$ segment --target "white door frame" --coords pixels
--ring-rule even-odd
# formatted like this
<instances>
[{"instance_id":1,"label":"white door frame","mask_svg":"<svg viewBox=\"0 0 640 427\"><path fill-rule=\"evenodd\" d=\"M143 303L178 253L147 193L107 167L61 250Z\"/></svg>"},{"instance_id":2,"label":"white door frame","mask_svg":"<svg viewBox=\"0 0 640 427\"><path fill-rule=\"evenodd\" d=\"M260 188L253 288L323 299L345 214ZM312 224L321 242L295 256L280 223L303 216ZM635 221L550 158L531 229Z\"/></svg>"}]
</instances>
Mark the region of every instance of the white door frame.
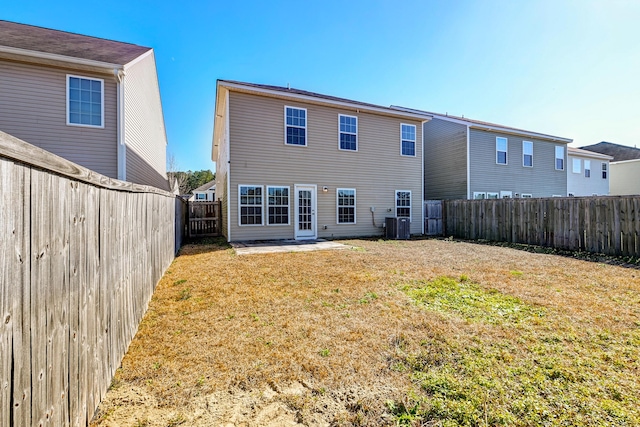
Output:
<instances>
[{"instance_id":1,"label":"white door frame","mask_svg":"<svg viewBox=\"0 0 640 427\"><path fill-rule=\"evenodd\" d=\"M294 236L296 240L317 239L317 217L316 213L317 209L317 186L309 184L294 184ZM311 224L312 230L299 231L299 197L298 190L311 190Z\"/></svg>"}]
</instances>

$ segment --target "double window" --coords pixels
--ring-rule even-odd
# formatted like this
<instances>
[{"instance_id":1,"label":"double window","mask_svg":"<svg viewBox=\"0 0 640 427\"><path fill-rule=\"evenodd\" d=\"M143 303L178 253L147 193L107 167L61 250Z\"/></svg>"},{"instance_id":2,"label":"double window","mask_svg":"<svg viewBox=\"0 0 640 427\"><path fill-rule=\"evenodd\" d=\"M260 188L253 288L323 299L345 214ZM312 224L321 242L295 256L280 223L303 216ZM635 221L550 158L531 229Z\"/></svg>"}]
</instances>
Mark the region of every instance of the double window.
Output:
<instances>
[{"instance_id":1,"label":"double window","mask_svg":"<svg viewBox=\"0 0 640 427\"><path fill-rule=\"evenodd\" d=\"M564 147L562 146L555 146L555 169L558 170L564 170Z\"/></svg>"},{"instance_id":2,"label":"double window","mask_svg":"<svg viewBox=\"0 0 640 427\"><path fill-rule=\"evenodd\" d=\"M357 151L357 117L353 116L343 115L339 115L339 148L342 150L348 150Z\"/></svg>"},{"instance_id":3,"label":"double window","mask_svg":"<svg viewBox=\"0 0 640 427\"><path fill-rule=\"evenodd\" d=\"M507 160L508 142L507 138L501 137L496 137L496 164L502 164L507 165Z\"/></svg>"},{"instance_id":4,"label":"double window","mask_svg":"<svg viewBox=\"0 0 640 427\"><path fill-rule=\"evenodd\" d=\"M407 190L396 190L396 217L411 217L411 191Z\"/></svg>"},{"instance_id":5,"label":"double window","mask_svg":"<svg viewBox=\"0 0 640 427\"><path fill-rule=\"evenodd\" d=\"M337 188L337 224L356 224L356 189L351 189Z\"/></svg>"},{"instance_id":6,"label":"double window","mask_svg":"<svg viewBox=\"0 0 640 427\"><path fill-rule=\"evenodd\" d=\"M303 108L300 108L285 106L285 144L290 145L306 146L306 134L307 110Z\"/></svg>"},{"instance_id":7,"label":"double window","mask_svg":"<svg viewBox=\"0 0 640 427\"><path fill-rule=\"evenodd\" d=\"M416 156L416 126L407 124L401 124L401 155L408 156Z\"/></svg>"},{"instance_id":8,"label":"double window","mask_svg":"<svg viewBox=\"0 0 640 427\"><path fill-rule=\"evenodd\" d=\"M289 187L285 186L267 186L267 194L268 210L267 215L268 221L268 225L289 225Z\"/></svg>"},{"instance_id":9,"label":"double window","mask_svg":"<svg viewBox=\"0 0 640 427\"><path fill-rule=\"evenodd\" d=\"M67 125L73 125L104 128L104 104L103 100L104 96L104 80L70 75L67 75Z\"/></svg>"},{"instance_id":10,"label":"double window","mask_svg":"<svg viewBox=\"0 0 640 427\"><path fill-rule=\"evenodd\" d=\"M533 167L533 143L529 141L523 141L523 166L526 167Z\"/></svg>"},{"instance_id":11,"label":"double window","mask_svg":"<svg viewBox=\"0 0 640 427\"><path fill-rule=\"evenodd\" d=\"M240 225L263 225L263 187L255 185L239 185L239 221Z\"/></svg>"}]
</instances>

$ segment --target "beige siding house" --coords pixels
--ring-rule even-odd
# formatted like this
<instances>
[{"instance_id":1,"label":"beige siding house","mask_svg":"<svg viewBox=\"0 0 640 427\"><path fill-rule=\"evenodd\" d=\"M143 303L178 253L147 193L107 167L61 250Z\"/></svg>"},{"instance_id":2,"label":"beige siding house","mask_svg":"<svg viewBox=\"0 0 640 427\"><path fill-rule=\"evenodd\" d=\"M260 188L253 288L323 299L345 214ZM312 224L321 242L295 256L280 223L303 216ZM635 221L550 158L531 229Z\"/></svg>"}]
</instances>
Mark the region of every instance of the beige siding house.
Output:
<instances>
[{"instance_id":1,"label":"beige siding house","mask_svg":"<svg viewBox=\"0 0 640 427\"><path fill-rule=\"evenodd\" d=\"M153 49L130 44L0 20L0 130L104 175L126 181L168 189L166 173L166 136Z\"/></svg>"},{"instance_id":2,"label":"beige siding house","mask_svg":"<svg viewBox=\"0 0 640 427\"><path fill-rule=\"evenodd\" d=\"M288 88L218 80L212 158L216 165L216 198L222 200L223 234L230 241L281 239L306 239L382 235L385 217L411 217L411 234L424 233L422 173L422 124L429 120L429 116Z\"/></svg>"}]
</instances>

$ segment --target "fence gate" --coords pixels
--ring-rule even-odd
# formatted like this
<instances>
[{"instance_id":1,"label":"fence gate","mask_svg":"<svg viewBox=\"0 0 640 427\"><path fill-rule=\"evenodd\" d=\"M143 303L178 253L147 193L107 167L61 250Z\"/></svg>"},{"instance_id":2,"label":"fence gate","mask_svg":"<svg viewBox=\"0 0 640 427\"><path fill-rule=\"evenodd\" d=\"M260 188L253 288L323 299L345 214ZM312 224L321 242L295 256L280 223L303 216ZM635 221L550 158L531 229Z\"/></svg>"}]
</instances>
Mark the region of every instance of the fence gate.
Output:
<instances>
[{"instance_id":1,"label":"fence gate","mask_svg":"<svg viewBox=\"0 0 640 427\"><path fill-rule=\"evenodd\" d=\"M424 202L425 216L425 234L429 236L436 236L443 235L443 204L441 200L428 200Z\"/></svg>"},{"instance_id":2,"label":"fence gate","mask_svg":"<svg viewBox=\"0 0 640 427\"><path fill-rule=\"evenodd\" d=\"M221 235L221 201L212 202L200 201L190 201L188 211L188 231L189 237L215 237Z\"/></svg>"}]
</instances>

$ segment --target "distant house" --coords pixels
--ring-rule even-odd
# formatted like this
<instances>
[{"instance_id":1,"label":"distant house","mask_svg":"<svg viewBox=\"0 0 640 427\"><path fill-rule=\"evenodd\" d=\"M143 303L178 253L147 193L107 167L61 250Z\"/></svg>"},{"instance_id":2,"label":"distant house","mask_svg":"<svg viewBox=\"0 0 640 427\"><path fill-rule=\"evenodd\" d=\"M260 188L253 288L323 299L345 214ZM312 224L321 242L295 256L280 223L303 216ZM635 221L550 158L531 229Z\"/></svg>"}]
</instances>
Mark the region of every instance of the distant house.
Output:
<instances>
[{"instance_id":1,"label":"distant house","mask_svg":"<svg viewBox=\"0 0 640 427\"><path fill-rule=\"evenodd\" d=\"M640 195L640 149L636 148L608 142L601 142L599 143L581 148L588 150L608 155L612 157L610 164L610 195Z\"/></svg>"},{"instance_id":2,"label":"distant house","mask_svg":"<svg viewBox=\"0 0 640 427\"><path fill-rule=\"evenodd\" d=\"M131 44L0 20L0 130L109 177L165 189L169 189L166 173L166 148L167 142L153 49Z\"/></svg>"},{"instance_id":3,"label":"distant house","mask_svg":"<svg viewBox=\"0 0 640 427\"><path fill-rule=\"evenodd\" d=\"M409 217L411 234L424 234L422 160L422 126L429 116L291 88L230 81L218 80L217 87L212 159L216 162L216 197L222 200L222 228L224 236L231 241L277 239L305 239L381 235L386 217Z\"/></svg>"},{"instance_id":4,"label":"distant house","mask_svg":"<svg viewBox=\"0 0 640 427\"><path fill-rule=\"evenodd\" d=\"M567 145L571 139L460 117L397 107L393 107L407 111L431 115L433 119L424 124L424 199L468 199L567 196Z\"/></svg>"},{"instance_id":5,"label":"distant house","mask_svg":"<svg viewBox=\"0 0 640 427\"><path fill-rule=\"evenodd\" d=\"M572 196L580 196L609 195L610 189L609 164L612 159L611 156L572 147L568 147L567 195Z\"/></svg>"},{"instance_id":6,"label":"distant house","mask_svg":"<svg viewBox=\"0 0 640 427\"><path fill-rule=\"evenodd\" d=\"M189 201L215 201L215 180L213 180L197 188L192 191L193 194L189 197Z\"/></svg>"}]
</instances>

